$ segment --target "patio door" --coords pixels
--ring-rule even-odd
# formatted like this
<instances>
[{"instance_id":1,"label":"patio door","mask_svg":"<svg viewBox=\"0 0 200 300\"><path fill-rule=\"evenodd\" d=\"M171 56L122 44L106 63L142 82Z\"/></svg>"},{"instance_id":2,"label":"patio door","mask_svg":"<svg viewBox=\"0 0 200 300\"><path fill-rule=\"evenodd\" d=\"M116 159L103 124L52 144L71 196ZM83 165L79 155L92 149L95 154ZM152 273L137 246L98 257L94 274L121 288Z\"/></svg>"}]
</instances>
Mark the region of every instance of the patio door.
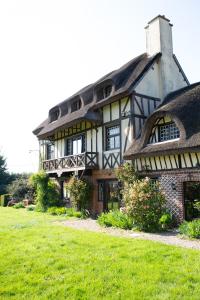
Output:
<instances>
[{"instance_id":1,"label":"patio door","mask_svg":"<svg viewBox=\"0 0 200 300\"><path fill-rule=\"evenodd\" d=\"M200 182L196 181L191 181L187 182L184 182L184 200L185 218L188 222L189 221L193 220L195 218L199 218L200 217L200 213L199 212L195 207L195 203L199 202L200 200Z\"/></svg>"},{"instance_id":2,"label":"patio door","mask_svg":"<svg viewBox=\"0 0 200 300\"><path fill-rule=\"evenodd\" d=\"M103 210L106 211L119 209L120 205L120 195L119 190L118 181L113 179L114 180L100 180L99 183L99 201L103 201Z\"/></svg>"}]
</instances>

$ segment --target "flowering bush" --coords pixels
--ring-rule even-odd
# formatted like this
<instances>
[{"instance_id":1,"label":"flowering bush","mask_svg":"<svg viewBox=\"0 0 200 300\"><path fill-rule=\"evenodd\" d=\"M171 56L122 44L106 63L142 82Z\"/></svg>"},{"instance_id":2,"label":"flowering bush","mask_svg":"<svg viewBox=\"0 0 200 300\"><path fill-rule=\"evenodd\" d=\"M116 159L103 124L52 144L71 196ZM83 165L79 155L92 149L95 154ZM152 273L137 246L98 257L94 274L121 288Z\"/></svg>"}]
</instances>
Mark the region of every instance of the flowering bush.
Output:
<instances>
[{"instance_id":1,"label":"flowering bush","mask_svg":"<svg viewBox=\"0 0 200 300\"><path fill-rule=\"evenodd\" d=\"M67 184L66 183L66 188L67 190L70 194L70 199L73 207L77 210L83 210L88 208L88 206L91 194L91 187L89 183L85 180L81 180L81 179L75 177L71 177L71 178Z\"/></svg>"},{"instance_id":2,"label":"flowering bush","mask_svg":"<svg viewBox=\"0 0 200 300\"><path fill-rule=\"evenodd\" d=\"M165 205L165 197L159 189L158 183L153 184L149 178L144 178L146 179L135 180L132 184L126 185L123 191L124 200L126 213L133 218L134 222L138 229L146 231L155 231L160 229L161 225L159 221L161 217L165 211L164 207Z\"/></svg>"},{"instance_id":3,"label":"flowering bush","mask_svg":"<svg viewBox=\"0 0 200 300\"><path fill-rule=\"evenodd\" d=\"M129 163L126 163L120 166L115 170L115 174L118 180L124 185L128 185L133 183L137 178L138 180L138 176L135 170L133 165Z\"/></svg>"}]
</instances>

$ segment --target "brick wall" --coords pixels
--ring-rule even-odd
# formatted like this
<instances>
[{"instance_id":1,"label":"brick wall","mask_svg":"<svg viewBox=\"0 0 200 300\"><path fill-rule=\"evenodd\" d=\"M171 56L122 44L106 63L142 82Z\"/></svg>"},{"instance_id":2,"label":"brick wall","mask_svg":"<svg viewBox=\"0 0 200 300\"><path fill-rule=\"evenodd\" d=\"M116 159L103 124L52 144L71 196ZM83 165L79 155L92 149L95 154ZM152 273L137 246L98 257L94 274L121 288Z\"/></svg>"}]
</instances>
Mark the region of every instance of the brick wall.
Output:
<instances>
[{"instance_id":1,"label":"brick wall","mask_svg":"<svg viewBox=\"0 0 200 300\"><path fill-rule=\"evenodd\" d=\"M171 171L160 174L159 180L161 187L165 194L167 201L167 206L172 213L174 215L178 222L181 222L184 218L184 182L191 181L200 181L200 171L198 170L192 170L188 171L182 170L184 171L174 171L176 172Z\"/></svg>"}]
</instances>

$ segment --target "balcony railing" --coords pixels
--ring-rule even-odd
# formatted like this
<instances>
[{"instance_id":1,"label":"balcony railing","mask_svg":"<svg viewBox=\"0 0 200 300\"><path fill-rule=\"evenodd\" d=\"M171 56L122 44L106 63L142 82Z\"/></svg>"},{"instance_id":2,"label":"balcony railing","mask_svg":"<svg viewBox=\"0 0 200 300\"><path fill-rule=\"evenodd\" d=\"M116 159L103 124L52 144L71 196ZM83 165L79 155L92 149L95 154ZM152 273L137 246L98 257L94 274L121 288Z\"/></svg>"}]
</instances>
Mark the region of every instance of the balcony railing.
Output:
<instances>
[{"instance_id":1,"label":"balcony railing","mask_svg":"<svg viewBox=\"0 0 200 300\"><path fill-rule=\"evenodd\" d=\"M61 171L65 172L70 171L80 170L97 168L98 166L98 153L96 152L87 152L79 154L67 156L59 158L48 160L43 161L42 164L43 170L47 172Z\"/></svg>"}]
</instances>

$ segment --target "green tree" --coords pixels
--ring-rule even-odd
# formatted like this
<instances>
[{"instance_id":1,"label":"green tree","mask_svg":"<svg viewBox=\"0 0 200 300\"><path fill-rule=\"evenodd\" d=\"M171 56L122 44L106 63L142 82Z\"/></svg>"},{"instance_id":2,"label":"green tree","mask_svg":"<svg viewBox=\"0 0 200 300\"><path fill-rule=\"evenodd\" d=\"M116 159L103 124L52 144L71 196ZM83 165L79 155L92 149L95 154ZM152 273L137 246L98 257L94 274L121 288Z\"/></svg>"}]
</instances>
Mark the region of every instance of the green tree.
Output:
<instances>
[{"instance_id":1,"label":"green tree","mask_svg":"<svg viewBox=\"0 0 200 300\"><path fill-rule=\"evenodd\" d=\"M0 154L0 195L6 193L6 188L8 184L12 181L13 177L13 176L8 173L7 170L6 164L6 160L3 155Z\"/></svg>"},{"instance_id":2,"label":"green tree","mask_svg":"<svg viewBox=\"0 0 200 300\"><path fill-rule=\"evenodd\" d=\"M30 184L32 184L36 190L36 206L37 210L42 211L46 211L49 207L54 206L58 206L61 204L60 195L58 187L54 181L52 181L46 173L42 171L38 172L39 173L33 174L30 178Z\"/></svg>"},{"instance_id":3,"label":"green tree","mask_svg":"<svg viewBox=\"0 0 200 300\"><path fill-rule=\"evenodd\" d=\"M13 177L17 178L15 179L7 186L7 190L8 194L11 194L13 198L20 201L26 198L32 200L34 195L34 190L33 186L29 183L29 180L30 174L25 174L13 174Z\"/></svg>"}]
</instances>

